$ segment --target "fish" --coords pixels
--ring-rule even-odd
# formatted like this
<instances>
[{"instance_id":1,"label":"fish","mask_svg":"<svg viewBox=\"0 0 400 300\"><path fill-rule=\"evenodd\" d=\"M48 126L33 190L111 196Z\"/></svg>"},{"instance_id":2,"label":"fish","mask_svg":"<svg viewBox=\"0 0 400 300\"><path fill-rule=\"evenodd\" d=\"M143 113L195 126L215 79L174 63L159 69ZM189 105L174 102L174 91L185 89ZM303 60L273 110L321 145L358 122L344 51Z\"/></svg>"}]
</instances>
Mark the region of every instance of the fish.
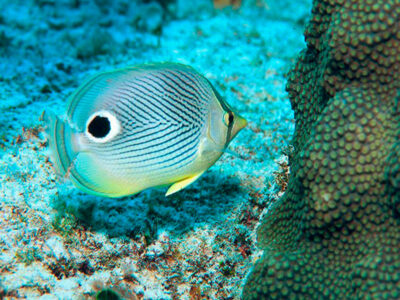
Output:
<instances>
[{"instance_id":1,"label":"fish","mask_svg":"<svg viewBox=\"0 0 400 300\"><path fill-rule=\"evenodd\" d=\"M106 197L115 198L136 194L148 188L169 186L166 197L183 189L195 181L219 159L238 132L246 127L247 121L231 108L207 79L190 66L176 63L154 63L122 68L97 74L87 80L69 96L65 115L59 116L47 112L50 157L57 174L70 179L75 186L86 193Z\"/></svg>"}]
</instances>

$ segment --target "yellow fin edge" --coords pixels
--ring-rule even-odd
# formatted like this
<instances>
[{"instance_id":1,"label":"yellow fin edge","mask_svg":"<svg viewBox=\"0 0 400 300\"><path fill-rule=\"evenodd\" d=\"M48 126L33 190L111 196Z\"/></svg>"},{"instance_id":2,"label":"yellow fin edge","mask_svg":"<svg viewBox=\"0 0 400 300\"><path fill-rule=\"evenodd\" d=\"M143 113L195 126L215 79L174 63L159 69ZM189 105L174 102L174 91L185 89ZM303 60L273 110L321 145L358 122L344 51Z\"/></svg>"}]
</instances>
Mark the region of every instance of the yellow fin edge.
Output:
<instances>
[{"instance_id":1,"label":"yellow fin edge","mask_svg":"<svg viewBox=\"0 0 400 300\"><path fill-rule=\"evenodd\" d=\"M165 195L166 196L168 196L173 194L183 189L198 179L203 173L203 172L200 173L185 179L177 182L170 186Z\"/></svg>"}]
</instances>

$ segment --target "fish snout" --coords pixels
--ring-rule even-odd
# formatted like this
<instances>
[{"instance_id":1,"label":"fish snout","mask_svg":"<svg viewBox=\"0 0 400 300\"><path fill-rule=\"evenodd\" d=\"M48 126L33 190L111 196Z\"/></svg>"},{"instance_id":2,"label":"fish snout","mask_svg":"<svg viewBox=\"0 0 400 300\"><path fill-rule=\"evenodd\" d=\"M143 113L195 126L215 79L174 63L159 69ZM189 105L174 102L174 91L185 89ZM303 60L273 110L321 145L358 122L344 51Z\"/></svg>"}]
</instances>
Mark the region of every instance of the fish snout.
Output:
<instances>
[{"instance_id":1,"label":"fish snout","mask_svg":"<svg viewBox=\"0 0 400 300\"><path fill-rule=\"evenodd\" d=\"M247 126L247 120L241 116L235 113L235 121L232 130L232 134L231 139L233 139L238 133L241 130Z\"/></svg>"}]
</instances>

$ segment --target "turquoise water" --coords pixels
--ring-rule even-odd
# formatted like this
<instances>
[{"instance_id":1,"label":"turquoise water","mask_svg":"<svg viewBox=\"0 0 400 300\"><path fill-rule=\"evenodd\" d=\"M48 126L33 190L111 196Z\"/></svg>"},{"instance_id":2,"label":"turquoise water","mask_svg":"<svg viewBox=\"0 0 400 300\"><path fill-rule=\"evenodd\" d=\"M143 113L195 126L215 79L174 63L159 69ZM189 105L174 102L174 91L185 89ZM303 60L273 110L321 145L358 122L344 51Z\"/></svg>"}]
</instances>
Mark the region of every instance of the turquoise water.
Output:
<instances>
[{"instance_id":1,"label":"turquoise water","mask_svg":"<svg viewBox=\"0 0 400 300\"><path fill-rule=\"evenodd\" d=\"M34 0L28 1L0 1L0 285L0 298L57 299L91 299L103 289L111 289L124 298L163 299L240 299L243 281L255 259L261 254L255 243L255 228L261 215L282 191L278 175L286 174L284 149L289 145L294 126L293 115L285 90L286 74L304 43L302 34L311 6L310 1L243 1L240 8L215 9L211 1L124 1ZM226 154L197 181L184 190L168 198L164 196L166 189L147 190L135 196L113 199L91 196L79 191L66 179L57 177L49 160L48 142L44 130L46 125L41 119L42 111L49 110L60 115L64 113L66 98L89 76L100 72L137 64L170 61L191 65L209 80L219 92L250 124L231 142L230 149L242 155L242 159Z\"/></svg>"}]
</instances>

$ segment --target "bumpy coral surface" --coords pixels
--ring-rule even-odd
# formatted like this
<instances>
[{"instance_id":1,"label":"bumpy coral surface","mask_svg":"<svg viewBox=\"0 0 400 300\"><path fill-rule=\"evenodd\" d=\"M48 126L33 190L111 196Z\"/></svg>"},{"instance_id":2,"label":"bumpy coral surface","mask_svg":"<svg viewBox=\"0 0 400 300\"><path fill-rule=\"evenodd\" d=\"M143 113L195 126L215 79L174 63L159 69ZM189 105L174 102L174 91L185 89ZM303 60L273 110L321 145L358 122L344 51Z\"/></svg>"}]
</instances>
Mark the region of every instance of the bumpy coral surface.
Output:
<instances>
[{"instance_id":1,"label":"bumpy coral surface","mask_svg":"<svg viewBox=\"0 0 400 300\"><path fill-rule=\"evenodd\" d=\"M301 53L296 65L290 73L287 87L295 114L296 128L293 140L294 150L290 158L291 176L286 194L266 213L258 232L259 244L265 249L263 257L258 261L249 277L243 293L245 299L386 299L400 299L400 196L400 125L399 95L400 43L400 1L314 0L312 18L306 30L307 49Z\"/></svg>"}]
</instances>

